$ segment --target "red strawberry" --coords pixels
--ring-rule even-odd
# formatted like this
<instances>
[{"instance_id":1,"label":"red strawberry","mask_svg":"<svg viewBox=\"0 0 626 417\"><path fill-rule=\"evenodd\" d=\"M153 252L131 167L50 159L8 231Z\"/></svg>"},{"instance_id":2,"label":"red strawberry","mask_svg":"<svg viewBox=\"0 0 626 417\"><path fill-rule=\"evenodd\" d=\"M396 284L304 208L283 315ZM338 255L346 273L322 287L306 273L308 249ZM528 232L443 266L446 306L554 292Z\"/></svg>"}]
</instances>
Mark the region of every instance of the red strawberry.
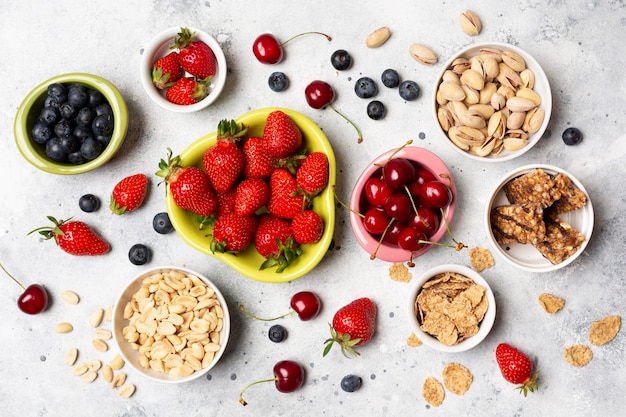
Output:
<instances>
[{"instance_id":1,"label":"red strawberry","mask_svg":"<svg viewBox=\"0 0 626 417\"><path fill-rule=\"evenodd\" d=\"M235 253L243 251L253 242L258 223L258 219L256 215L244 216L240 216L234 213L230 213L217 217L214 224L213 234L213 238L210 245L212 251L222 253L231 252Z\"/></svg>"},{"instance_id":2,"label":"red strawberry","mask_svg":"<svg viewBox=\"0 0 626 417\"><path fill-rule=\"evenodd\" d=\"M310 244L318 242L322 237L324 229L324 221L318 213L312 210L307 210L300 212L293 217L291 226L292 228L295 241L300 244Z\"/></svg>"},{"instance_id":3,"label":"red strawberry","mask_svg":"<svg viewBox=\"0 0 626 417\"><path fill-rule=\"evenodd\" d=\"M270 197L266 205L269 212L275 216L287 219L292 219L298 213L302 211L305 203L303 196L297 193L296 180L288 170L283 168L278 168L273 171L269 181L270 191Z\"/></svg>"},{"instance_id":4,"label":"red strawberry","mask_svg":"<svg viewBox=\"0 0 626 417\"><path fill-rule=\"evenodd\" d=\"M335 313L330 329L331 333L331 337L325 341L326 345L322 356L326 356L336 341L339 344L343 355L348 357L348 354L359 355L352 347L362 345L371 340L375 330L375 323L377 310L376 306L370 298L359 298L341 308Z\"/></svg>"},{"instance_id":5,"label":"red strawberry","mask_svg":"<svg viewBox=\"0 0 626 417\"><path fill-rule=\"evenodd\" d=\"M174 47L179 49L179 58L180 64L185 71L200 79L206 79L216 74L216 61L215 56L211 48L202 41L194 40L195 36L195 32L191 33L188 28L183 27L176 38Z\"/></svg>"},{"instance_id":6,"label":"red strawberry","mask_svg":"<svg viewBox=\"0 0 626 417\"><path fill-rule=\"evenodd\" d=\"M495 354L498 365L504 378L509 382L515 384L521 384L518 388L527 397L528 391L533 392L537 389L537 385L536 380L539 372L533 373L533 366L529 358L522 352L506 343L502 343L497 346Z\"/></svg>"},{"instance_id":7,"label":"red strawberry","mask_svg":"<svg viewBox=\"0 0 626 417\"><path fill-rule=\"evenodd\" d=\"M207 150L203 157L203 165L212 185L216 192L225 192L232 188L236 182L244 168L245 164L245 156L241 150L237 145L238 140L247 133L247 127L233 120L221 120L218 125L216 143Z\"/></svg>"},{"instance_id":8,"label":"red strawberry","mask_svg":"<svg viewBox=\"0 0 626 417\"><path fill-rule=\"evenodd\" d=\"M174 104L183 105L189 105L197 103L206 97L208 93L208 91L206 83L202 81L198 81L193 78L181 78L172 86L166 91L166 99Z\"/></svg>"},{"instance_id":9,"label":"red strawberry","mask_svg":"<svg viewBox=\"0 0 626 417\"><path fill-rule=\"evenodd\" d=\"M121 214L135 210L142 204L146 194L148 186L148 179L145 174L139 173L127 177L118 182L115 186L112 192L110 202L110 209L115 214Z\"/></svg>"},{"instance_id":10,"label":"red strawberry","mask_svg":"<svg viewBox=\"0 0 626 417\"><path fill-rule=\"evenodd\" d=\"M263 144L263 139L259 137L249 137L244 143L242 149L246 160L246 164L244 168L243 176L247 178L269 178L269 177L274 169L274 164L275 158L264 149Z\"/></svg>"},{"instance_id":11,"label":"red strawberry","mask_svg":"<svg viewBox=\"0 0 626 417\"><path fill-rule=\"evenodd\" d=\"M325 188L328 183L329 171L329 164L327 156L321 152L313 152L306 156L299 169L296 171L296 179L299 190L305 194L310 199L317 195Z\"/></svg>"},{"instance_id":12,"label":"red strawberry","mask_svg":"<svg viewBox=\"0 0 626 417\"><path fill-rule=\"evenodd\" d=\"M293 120L285 113L279 110L276 110L269 113L267 117L262 139L263 139L263 145L267 152L278 158L284 158L293 154L298 150L302 143L302 134L300 130Z\"/></svg>"},{"instance_id":13,"label":"red strawberry","mask_svg":"<svg viewBox=\"0 0 626 417\"><path fill-rule=\"evenodd\" d=\"M156 88L160 89L164 89L172 86L184 75L179 61L179 56L177 52L173 51L158 60L154 65L152 71L152 81Z\"/></svg>"},{"instance_id":14,"label":"red strawberry","mask_svg":"<svg viewBox=\"0 0 626 417\"><path fill-rule=\"evenodd\" d=\"M234 213L235 201L235 195L236 189L234 188L230 190L222 193L216 193L217 195L218 203L217 216L219 216L230 213Z\"/></svg>"},{"instance_id":15,"label":"red strawberry","mask_svg":"<svg viewBox=\"0 0 626 417\"><path fill-rule=\"evenodd\" d=\"M289 221L266 213L260 216L259 223L255 236L254 241L257 252L266 259L259 269L264 269L277 266L276 273L281 273L292 262L299 256L301 252L294 241L290 223Z\"/></svg>"},{"instance_id":16,"label":"red strawberry","mask_svg":"<svg viewBox=\"0 0 626 417\"><path fill-rule=\"evenodd\" d=\"M161 160L159 164L159 171L155 174L163 178L168 185L175 204L182 209L187 210L201 216L210 216L216 211L218 202L216 195L205 172L195 166L185 167L180 166L180 156L172 157L171 149L168 149L168 153L167 160Z\"/></svg>"},{"instance_id":17,"label":"red strawberry","mask_svg":"<svg viewBox=\"0 0 626 417\"><path fill-rule=\"evenodd\" d=\"M269 186L265 180L258 178L248 178L240 182L237 186L235 193L234 212L240 216L244 216L253 214L258 210L265 205L269 198Z\"/></svg>"},{"instance_id":18,"label":"red strawberry","mask_svg":"<svg viewBox=\"0 0 626 417\"><path fill-rule=\"evenodd\" d=\"M37 232L43 236L45 240L54 239L58 246L64 251L72 255L81 256L94 256L106 254L110 249L110 244L89 227L89 225L80 221L62 220L58 221L52 216L46 217L53 222L54 227L42 227L34 230L29 233Z\"/></svg>"}]
</instances>

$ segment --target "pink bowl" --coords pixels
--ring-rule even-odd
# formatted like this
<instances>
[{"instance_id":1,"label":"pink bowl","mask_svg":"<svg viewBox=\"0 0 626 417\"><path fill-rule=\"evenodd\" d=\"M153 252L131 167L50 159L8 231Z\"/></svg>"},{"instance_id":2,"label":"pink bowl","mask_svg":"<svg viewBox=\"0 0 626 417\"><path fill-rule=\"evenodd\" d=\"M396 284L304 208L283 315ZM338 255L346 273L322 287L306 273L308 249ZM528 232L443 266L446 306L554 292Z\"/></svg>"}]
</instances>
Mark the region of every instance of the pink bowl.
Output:
<instances>
[{"instance_id":1,"label":"pink bowl","mask_svg":"<svg viewBox=\"0 0 626 417\"><path fill-rule=\"evenodd\" d=\"M413 146L407 146L399 150L393 149L388 151L378 157L367 166L357 181L352 193L350 204L350 222L357 241L369 254L374 253L379 244L378 239L365 230L362 219L357 213L363 213L365 208L364 186L368 179L396 152L394 156L408 159L416 162L433 173L436 177L449 182L453 197L452 202L444 211L445 222L443 221L435 234L429 240L437 243L446 233L446 224L450 224L454 213L456 202L456 185L449 170L443 161L435 154L422 148ZM390 262L404 262L419 257L432 249L436 245L426 245L422 250L412 253L389 243L383 242L377 252L376 258Z\"/></svg>"}]
</instances>

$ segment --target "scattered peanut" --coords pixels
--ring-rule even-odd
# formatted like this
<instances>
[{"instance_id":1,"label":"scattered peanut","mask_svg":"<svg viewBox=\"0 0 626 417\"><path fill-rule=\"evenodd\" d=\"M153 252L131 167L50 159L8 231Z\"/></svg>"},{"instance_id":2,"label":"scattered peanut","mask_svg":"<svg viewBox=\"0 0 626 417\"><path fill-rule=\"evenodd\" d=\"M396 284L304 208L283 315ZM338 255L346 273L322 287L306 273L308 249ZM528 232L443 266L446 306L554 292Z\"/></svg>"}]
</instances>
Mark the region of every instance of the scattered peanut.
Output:
<instances>
[{"instance_id":1,"label":"scattered peanut","mask_svg":"<svg viewBox=\"0 0 626 417\"><path fill-rule=\"evenodd\" d=\"M113 371L112 367L108 365L104 365L102 368L102 376L105 381L106 382L111 383L113 380Z\"/></svg>"},{"instance_id":2,"label":"scattered peanut","mask_svg":"<svg viewBox=\"0 0 626 417\"><path fill-rule=\"evenodd\" d=\"M103 319L104 314L104 310L101 308L97 308L92 314L89 319L89 325L94 328L97 328L101 323Z\"/></svg>"},{"instance_id":3,"label":"scattered peanut","mask_svg":"<svg viewBox=\"0 0 626 417\"><path fill-rule=\"evenodd\" d=\"M108 345L104 340L100 339L93 339L92 342L93 347L98 351L100 352L104 352L108 350Z\"/></svg>"},{"instance_id":4,"label":"scattered peanut","mask_svg":"<svg viewBox=\"0 0 626 417\"><path fill-rule=\"evenodd\" d=\"M68 333L73 331L73 327L71 323L67 322L62 322L57 324L55 329L57 333Z\"/></svg>"},{"instance_id":5,"label":"scattered peanut","mask_svg":"<svg viewBox=\"0 0 626 417\"><path fill-rule=\"evenodd\" d=\"M111 388L116 388L121 386L125 383L127 375L124 373L117 373L113 378L111 384Z\"/></svg>"},{"instance_id":6,"label":"scattered peanut","mask_svg":"<svg viewBox=\"0 0 626 417\"><path fill-rule=\"evenodd\" d=\"M97 377L98 376L97 372L92 370L88 370L88 371L81 375L81 377L82 381L86 383L90 383L94 381Z\"/></svg>"},{"instance_id":7,"label":"scattered peanut","mask_svg":"<svg viewBox=\"0 0 626 417\"><path fill-rule=\"evenodd\" d=\"M114 370L118 370L122 368L125 364L125 362L123 358L118 354L111 360L111 361L109 365Z\"/></svg>"},{"instance_id":8,"label":"scattered peanut","mask_svg":"<svg viewBox=\"0 0 626 417\"><path fill-rule=\"evenodd\" d=\"M66 354L64 360L67 365L72 366L75 364L78 357L78 349L74 348L71 348Z\"/></svg>"},{"instance_id":9,"label":"scattered peanut","mask_svg":"<svg viewBox=\"0 0 626 417\"><path fill-rule=\"evenodd\" d=\"M79 296L75 292L68 290L66 290L61 293L61 298L66 302L70 304L78 304L80 300Z\"/></svg>"},{"instance_id":10,"label":"scattered peanut","mask_svg":"<svg viewBox=\"0 0 626 417\"><path fill-rule=\"evenodd\" d=\"M122 386L121 386L118 391L119 396L123 398L128 398L134 394L136 387L132 384L127 384Z\"/></svg>"},{"instance_id":11,"label":"scattered peanut","mask_svg":"<svg viewBox=\"0 0 626 417\"><path fill-rule=\"evenodd\" d=\"M101 328L97 328L99 329L96 329L95 334L98 339L107 340L112 338L112 334L110 330L105 329Z\"/></svg>"}]
</instances>

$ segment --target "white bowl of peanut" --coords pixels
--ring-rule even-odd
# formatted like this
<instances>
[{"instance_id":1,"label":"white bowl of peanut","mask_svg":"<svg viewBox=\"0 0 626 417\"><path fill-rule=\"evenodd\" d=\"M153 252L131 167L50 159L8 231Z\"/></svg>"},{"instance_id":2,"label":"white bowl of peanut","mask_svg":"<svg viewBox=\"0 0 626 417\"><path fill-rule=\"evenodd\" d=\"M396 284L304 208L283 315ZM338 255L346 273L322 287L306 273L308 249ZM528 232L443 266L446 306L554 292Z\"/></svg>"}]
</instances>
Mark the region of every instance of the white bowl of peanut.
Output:
<instances>
[{"instance_id":1,"label":"white bowl of peanut","mask_svg":"<svg viewBox=\"0 0 626 417\"><path fill-rule=\"evenodd\" d=\"M198 378L206 374L220 359L225 350L229 338L230 328L230 319L228 307L222 294L215 284L197 272L181 267L165 266L151 269L143 272L129 283L120 295L114 309L113 334L121 354L128 363L141 374L155 381L167 383L182 383Z\"/></svg>"}]
</instances>

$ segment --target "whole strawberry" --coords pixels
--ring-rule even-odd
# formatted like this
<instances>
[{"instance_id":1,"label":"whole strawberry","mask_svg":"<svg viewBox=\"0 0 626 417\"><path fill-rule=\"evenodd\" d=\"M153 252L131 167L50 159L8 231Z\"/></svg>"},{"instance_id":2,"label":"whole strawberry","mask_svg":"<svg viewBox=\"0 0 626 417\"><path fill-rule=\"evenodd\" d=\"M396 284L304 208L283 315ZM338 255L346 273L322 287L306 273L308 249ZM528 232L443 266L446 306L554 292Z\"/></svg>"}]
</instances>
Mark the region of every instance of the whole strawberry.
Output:
<instances>
[{"instance_id":1,"label":"whole strawberry","mask_svg":"<svg viewBox=\"0 0 626 417\"><path fill-rule=\"evenodd\" d=\"M258 178L246 178L237 185L235 191L234 212L241 216L245 216L253 214L266 204L269 198L269 186L265 180Z\"/></svg>"},{"instance_id":2,"label":"whole strawberry","mask_svg":"<svg viewBox=\"0 0 626 417\"><path fill-rule=\"evenodd\" d=\"M290 222L286 220L267 213L260 215L258 229L255 234L254 242L257 252L266 259L259 269L264 269L277 266L275 273L282 273L301 253L294 240Z\"/></svg>"},{"instance_id":3,"label":"whole strawberry","mask_svg":"<svg viewBox=\"0 0 626 417\"><path fill-rule=\"evenodd\" d=\"M153 65L152 74L152 81L156 88L160 89L164 89L172 86L184 75L179 61L179 56L177 52L173 51L170 53L156 61L157 62Z\"/></svg>"},{"instance_id":4,"label":"whole strawberry","mask_svg":"<svg viewBox=\"0 0 626 417\"><path fill-rule=\"evenodd\" d=\"M521 385L517 387L526 397L529 392L534 392L537 388L536 380L539 372L533 373L533 365L529 358L522 352L506 343L502 343L497 346L495 354L497 362L503 376L508 382Z\"/></svg>"},{"instance_id":5,"label":"whole strawberry","mask_svg":"<svg viewBox=\"0 0 626 417\"><path fill-rule=\"evenodd\" d=\"M274 110L268 114L262 137L263 141L263 145L267 152L277 158L285 158L295 153L300 147L302 143L302 134L300 130L293 120L287 114L280 110Z\"/></svg>"},{"instance_id":6,"label":"whole strawberry","mask_svg":"<svg viewBox=\"0 0 626 417\"><path fill-rule=\"evenodd\" d=\"M275 216L287 219L292 219L295 215L303 210L305 205L305 200L303 195L297 193L297 186L296 181L292 174L285 168L277 168L272 173L269 180L270 192L270 196L266 206L269 212Z\"/></svg>"},{"instance_id":7,"label":"whole strawberry","mask_svg":"<svg viewBox=\"0 0 626 417\"><path fill-rule=\"evenodd\" d=\"M334 343L338 343L344 356L349 357L349 354L357 356L360 354L353 347L362 345L370 341L374 333L377 309L376 305L370 298L359 298L339 309L335 314L333 318L332 325L330 325L331 337L325 341L326 345L322 356L326 356L331 349Z\"/></svg>"},{"instance_id":8,"label":"whole strawberry","mask_svg":"<svg viewBox=\"0 0 626 417\"><path fill-rule=\"evenodd\" d=\"M263 146L263 140L259 137L250 137L243 143L242 151L244 154L246 162L244 169L243 176L247 178L269 178L274 168L275 157L268 153Z\"/></svg>"},{"instance_id":9,"label":"whole strawberry","mask_svg":"<svg viewBox=\"0 0 626 417\"><path fill-rule=\"evenodd\" d=\"M94 231L85 223L80 221L64 220L57 220L51 216L46 216L54 225L39 228L32 231L29 234L36 232L43 236L45 240L54 239L58 246L64 251L69 254L79 256L96 256L106 254L110 249L110 244Z\"/></svg>"},{"instance_id":10,"label":"whole strawberry","mask_svg":"<svg viewBox=\"0 0 626 417\"><path fill-rule=\"evenodd\" d=\"M208 149L203 156L203 165L212 185L216 192L225 192L229 190L233 187L243 170L245 165L245 157L237 143L247 132L247 127L233 120L221 120L218 125L216 143Z\"/></svg>"},{"instance_id":11,"label":"whole strawberry","mask_svg":"<svg viewBox=\"0 0 626 417\"><path fill-rule=\"evenodd\" d=\"M194 78L188 78L181 78L172 86L166 91L166 99L174 104L183 105L189 105L197 103L206 97L208 93L208 82L204 81L199 81Z\"/></svg>"},{"instance_id":12,"label":"whole strawberry","mask_svg":"<svg viewBox=\"0 0 626 417\"><path fill-rule=\"evenodd\" d=\"M256 215L240 216L234 213L230 213L216 217L213 230L213 237L210 246L212 252L226 253L228 252L235 253L243 251L253 242L258 223L258 219Z\"/></svg>"},{"instance_id":13,"label":"whole strawberry","mask_svg":"<svg viewBox=\"0 0 626 417\"><path fill-rule=\"evenodd\" d=\"M219 216L230 213L234 213L236 188L233 188L228 191L220 193L216 193L218 202L217 216Z\"/></svg>"},{"instance_id":14,"label":"whole strawberry","mask_svg":"<svg viewBox=\"0 0 626 417\"><path fill-rule=\"evenodd\" d=\"M211 48L203 42L195 39L195 32L190 32L188 28L183 27L176 38L174 48L179 49L179 59L181 67L186 71L199 79L206 79L215 75L217 66L215 56Z\"/></svg>"},{"instance_id":15,"label":"whole strawberry","mask_svg":"<svg viewBox=\"0 0 626 417\"><path fill-rule=\"evenodd\" d=\"M159 170L156 175L162 177L167 184L175 204L181 209L188 210L200 216L209 217L216 211L218 203L217 197L205 172L194 166L184 167L180 166L180 156L172 157L172 151L168 148L167 160L162 159L159 163Z\"/></svg>"},{"instance_id":16,"label":"whole strawberry","mask_svg":"<svg viewBox=\"0 0 626 417\"><path fill-rule=\"evenodd\" d=\"M110 208L113 213L118 215L136 210L142 204L148 189L148 179L145 174L139 173L124 178L116 184L112 192L110 202Z\"/></svg>"},{"instance_id":17,"label":"whole strawberry","mask_svg":"<svg viewBox=\"0 0 626 417\"><path fill-rule=\"evenodd\" d=\"M322 237L324 229L324 222L321 216L316 212L312 210L306 210L301 212L300 212L293 217L291 225L295 241L301 245L317 243Z\"/></svg>"},{"instance_id":18,"label":"whole strawberry","mask_svg":"<svg viewBox=\"0 0 626 417\"><path fill-rule=\"evenodd\" d=\"M298 188L307 198L311 199L320 193L328 184L329 172L329 162L327 156L322 152L311 152L304 160L296 173L296 180Z\"/></svg>"}]
</instances>

